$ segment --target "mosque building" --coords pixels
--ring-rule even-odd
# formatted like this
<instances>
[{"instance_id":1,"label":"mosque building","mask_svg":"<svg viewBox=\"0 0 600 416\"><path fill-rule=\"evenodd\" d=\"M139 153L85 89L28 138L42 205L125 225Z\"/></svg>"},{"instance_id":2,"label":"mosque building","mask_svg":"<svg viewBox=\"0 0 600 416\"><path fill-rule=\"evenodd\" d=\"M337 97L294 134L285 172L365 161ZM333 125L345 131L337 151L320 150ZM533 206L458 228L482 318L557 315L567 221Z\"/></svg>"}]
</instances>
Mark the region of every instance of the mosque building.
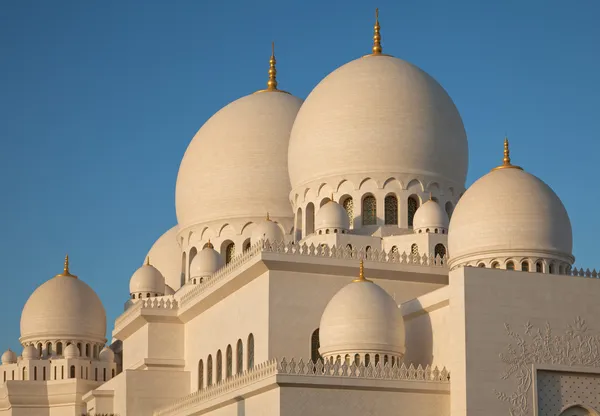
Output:
<instances>
[{"instance_id":1,"label":"mosque building","mask_svg":"<svg viewBox=\"0 0 600 416\"><path fill-rule=\"evenodd\" d=\"M194 136L183 157L175 184L177 224L158 238L130 280L130 294L123 293L124 311L115 321L110 344L106 340L106 311L92 288L70 272L67 256L63 271L37 288L23 307L20 326L23 351L2 353L0 369L0 416L154 415L159 416L215 415L222 416L390 415L435 416L600 416L600 282L597 272L575 268L570 219L560 199L547 184L512 162L507 138L498 165L467 189L468 143L460 113L443 87L424 71L405 61L383 53L377 17L372 52L341 66L323 79L304 100L282 90L277 83L275 53L271 57L267 88L233 101L211 117Z\"/></svg>"}]
</instances>

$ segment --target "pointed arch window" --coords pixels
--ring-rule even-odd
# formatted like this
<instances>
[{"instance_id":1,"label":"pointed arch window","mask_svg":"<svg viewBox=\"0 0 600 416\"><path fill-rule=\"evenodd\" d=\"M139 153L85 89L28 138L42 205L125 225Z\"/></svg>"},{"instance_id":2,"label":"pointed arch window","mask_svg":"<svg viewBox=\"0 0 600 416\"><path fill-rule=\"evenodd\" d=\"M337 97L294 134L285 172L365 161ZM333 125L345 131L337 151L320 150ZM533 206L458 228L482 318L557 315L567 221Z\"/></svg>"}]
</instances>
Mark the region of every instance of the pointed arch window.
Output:
<instances>
[{"instance_id":1,"label":"pointed arch window","mask_svg":"<svg viewBox=\"0 0 600 416\"><path fill-rule=\"evenodd\" d=\"M207 382L207 387L212 385L213 375L213 368L212 355L208 355L207 362L207 372L206 376Z\"/></svg>"},{"instance_id":2,"label":"pointed arch window","mask_svg":"<svg viewBox=\"0 0 600 416\"><path fill-rule=\"evenodd\" d=\"M507 261L506 268L508 270L515 270L515 267L514 262L510 261L508 263Z\"/></svg>"},{"instance_id":3,"label":"pointed arch window","mask_svg":"<svg viewBox=\"0 0 600 416\"><path fill-rule=\"evenodd\" d=\"M243 371L243 344L241 339L240 338L237 342L236 351L236 373L240 375Z\"/></svg>"},{"instance_id":4,"label":"pointed arch window","mask_svg":"<svg viewBox=\"0 0 600 416\"><path fill-rule=\"evenodd\" d=\"M409 197L407 201L408 213L408 225L412 227L413 226L414 216L419 206L419 203L417 197L413 195Z\"/></svg>"},{"instance_id":5,"label":"pointed arch window","mask_svg":"<svg viewBox=\"0 0 600 416\"><path fill-rule=\"evenodd\" d=\"M183 252L182 255L181 271L180 278L180 283L182 287L185 283L186 279L186 259L187 257L185 252Z\"/></svg>"},{"instance_id":6,"label":"pointed arch window","mask_svg":"<svg viewBox=\"0 0 600 416\"><path fill-rule=\"evenodd\" d=\"M542 273L543 271L543 266L541 261L538 261L536 264L536 272L538 273Z\"/></svg>"},{"instance_id":7,"label":"pointed arch window","mask_svg":"<svg viewBox=\"0 0 600 416\"><path fill-rule=\"evenodd\" d=\"M452 203L451 201L447 201L445 205L445 210L447 214L449 219L451 218L453 211L454 208Z\"/></svg>"},{"instance_id":8,"label":"pointed arch window","mask_svg":"<svg viewBox=\"0 0 600 416\"><path fill-rule=\"evenodd\" d=\"M216 358L216 380L218 384L222 379L222 355L221 350L218 350Z\"/></svg>"},{"instance_id":9,"label":"pointed arch window","mask_svg":"<svg viewBox=\"0 0 600 416\"><path fill-rule=\"evenodd\" d=\"M233 373L233 369L232 358L233 360L232 353L232 349L231 345L228 345L226 351L226 378L228 378L232 377Z\"/></svg>"},{"instance_id":10,"label":"pointed arch window","mask_svg":"<svg viewBox=\"0 0 600 416\"><path fill-rule=\"evenodd\" d=\"M352 230L353 226L354 214L353 199L352 197L348 197L346 198L345 198L342 205L344 209L345 209L347 213L349 218L350 227Z\"/></svg>"},{"instance_id":11,"label":"pointed arch window","mask_svg":"<svg viewBox=\"0 0 600 416\"><path fill-rule=\"evenodd\" d=\"M320 345L319 332L319 328L318 328L313 331L313 332L311 336L311 359L313 363L317 363L318 360L322 359L322 358L319 352Z\"/></svg>"},{"instance_id":12,"label":"pointed arch window","mask_svg":"<svg viewBox=\"0 0 600 416\"><path fill-rule=\"evenodd\" d=\"M529 262L527 261L523 261L521 264L521 270L527 272L529 271Z\"/></svg>"},{"instance_id":13,"label":"pointed arch window","mask_svg":"<svg viewBox=\"0 0 600 416\"><path fill-rule=\"evenodd\" d=\"M250 371L254 366L254 338L253 334L250 334L248 338L248 343L247 341L248 349L247 355L248 353L247 362L247 367Z\"/></svg>"},{"instance_id":14,"label":"pointed arch window","mask_svg":"<svg viewBox=\"0 0 600 416\"><path fill-rule=\"evenodd\" d=\"M235 255L235 244L232 242L226 246L225 253L225 258L226 264L229 264L233 259Z\"/></svg>"},{"instance_id":15,"label":"pointed arch window","mask_svg":"<svg viewBox=\"0 0 600 416\"><path fill-rule=\"evenodd\" d=\"M385 210L385 225L398 225L398 201L395 195L387 195L384 200Z\"/></svg>"},{"instance_id":16,"label":"pointed arch window","mask_svg":"<svg viewBox=\"0 0 600 416\"><path fill-rule=\"evenodd\" d=\"M196 247L192 247L189 253L188 260L188 270L191 271L191 266L192 262L196 255L197 255L198 251Z\"/></svg>"},{"instance_id":17,"label":"pointed arch window","mask_svg":"<svg viewBox=\"0 0 600 416\"><path fill-rule=\"evenodd\" d=\"M362 206L362 225L376 225L377 221L376 210L376 200L374 196L368 195L363 199Z\"/></svg>"},{"instance_id":18,"label":"pointed arch window","mask_svg":"<svg viewBox=\"0 0 600 416\"><path fill-rule=\"evenodd\" d=\"M200 360L198 366L198 390L199 390L203 389L204 379L204 369L203 360Z\"/></svg>"},{"instance_id":19,"label":"pointed arch window","mask_svg":"<svg viewBox=\"0 0 600 416\"><path fill-rule=\"evenodd\" d=\"M446 249L444 245L440 243L438 245L437 243L434 249L435 258L437 259L437 255L438 256L443 260L446 255Z\"/></svg>"},{"instance_id":20,"label":"pointed arch window","mask_svg":"<svg viewBox=\"0 0 600 416\"><path fill-rule=\"evenodd\" d=\"M416 261L420 259L418 244L412 244L411 247L411 255L414 261Z\"/></svg>"}]
</instances>

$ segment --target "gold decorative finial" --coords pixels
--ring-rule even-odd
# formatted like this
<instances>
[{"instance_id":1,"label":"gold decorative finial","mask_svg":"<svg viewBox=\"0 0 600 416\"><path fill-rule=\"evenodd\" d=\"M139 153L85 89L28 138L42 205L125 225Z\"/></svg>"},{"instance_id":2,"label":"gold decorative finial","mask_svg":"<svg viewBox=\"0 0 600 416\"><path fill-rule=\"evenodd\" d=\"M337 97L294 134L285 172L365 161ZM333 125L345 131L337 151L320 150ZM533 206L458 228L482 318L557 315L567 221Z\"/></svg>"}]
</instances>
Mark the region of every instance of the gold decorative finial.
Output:
<instances>
[{"instance_id":1,"label":"gold decorative finial","mask_svg":"<svg viewBox=\"0 0 600 416\"><path fill-rule=\"evenodd\" d=\"M511 164L510 151L509 146L509 142L507 137L505 137L504 142L504 151L503 164L491 170L505 169L506 168L513 168L522 170L522 168Z\"/></svg>"},{"instance_id":2,"label":"gold decorative finial","mask_svg":"<svg viewBox=\"0 0 600 416\"><path fill-rule=\"evenodd\" d=\"M334 201L334 194L335 193L331 192L330 200L333 201Z\"/></svg>"},{"instance_id":3,"label":"gold decorative finial","mask_svg":"<svg viewBox=\"0 0 600 416\"><path fill-rule=\"evenodd\" d=\"M267 221L271 221L270 216L268 211L266 214L266 219Z\"/></svg>"},{"instance_id":4,"label":"gold decorative finial","mask_svg":"<svg viewBox=\"0 0 600 416\"><path fill-rule=\"evenodd\" d=\"M269 62L269 72L268 70L269 78L267 84L267 88L256 92L278 92L287 93L287 92L277 89L278 83L276 79L277 72L276 67L276 60L274 52L274 42L272 42L272 51Z\"/></svg>"},{"instance_id":5,"label":"gold decorative finial","mask_svg":"<svg viewBox=\"0 0 600 416\"><path fill-rule=\"evenodd\" d=\"M207 244L206 242L205 248L214 248L213 244L211 242L209 237Z\"/></svg>"},{"instance_id":6,"label":"gold decorative finial","mask_svg":"<svg viewBox=\"0 0 600 416\"><path fill-rule=\"evenodd\" d=\"M432 201L433 200L432 193L433 192L429 192L429 200Z\"/></svg>"},{"instance_id":7,"label":"gold decorative finial","mask_svg":"<svg viewBox=\"0 0 600 416\"><path fill-rule=\"evenodd\" d=\"M146 258L145 266L146 265L150 266L148 265L150 265L150 260L148 255Z\"/></svg>"},{"instance_id":8,"label":"gold decorative finial","mask_svg":"<svg viewBox=\"0 0 600 416\"><path fill-rule=\"evenodd\" d=\"M63 272L59 275L57 276L65 276L72 277L76 278L76 276L71 274L69 270L69 258L68 253L65 257L64 264Z\"/></svg>"},{"instance_id":9,"label":"gold decorative finial","mask_svg":"<svg viewBox=\"0 0 600 416\"><path fill-rule=\"evenodd\" d=\"M378 21L379 13L378 8L376 8L376 21L374 27L373 45L372 50L372 54L375 55L381 55L382 53L381 39L380 28L379 19Z\"/></svg>"},{"instance_id":10,"label":"gold decorative finial","mask_svg":"<svg viewBox=\"0 0 600 416\"><path fill-rule=\"evenodd\" d=\"M364 264L363 259L361 259L359 265L359 274L358 278L353 280L353 282L368 282L369 280L365 278L364 273Z\"/></svg>"}]
</instances>

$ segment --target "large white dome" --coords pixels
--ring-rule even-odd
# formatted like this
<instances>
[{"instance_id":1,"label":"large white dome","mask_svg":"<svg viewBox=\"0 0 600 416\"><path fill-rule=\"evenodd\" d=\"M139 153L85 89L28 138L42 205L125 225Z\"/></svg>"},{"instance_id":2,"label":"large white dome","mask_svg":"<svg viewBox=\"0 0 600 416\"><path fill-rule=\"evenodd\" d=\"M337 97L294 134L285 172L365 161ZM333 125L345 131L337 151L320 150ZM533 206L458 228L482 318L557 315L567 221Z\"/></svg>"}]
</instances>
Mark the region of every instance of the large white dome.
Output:
<instances>
[{"instance_id":1,"label":"large white dome","mask_svg":"<svg viewBox=\"0 0 600 416\"><path fill-rule=\"evenodd\" d=\"M178 227L174 226L163 234L153 245L145 258L150 258L153 266L163 275L167 285L176 290L181 286L181 260L182 252L177 240Z\"/></svg>"},{"instance_id":2,"label":"large white dome","mask_svg":"<svg viewBox=\"0 0 600 416\"><path fill-rule=\"evenodd\" d=\"M23 345L33 342L60 339L83 340L101 343L106 342L106 315L104 307L95 292L85 283L68 272L68 259L64 272L47 281L36 289L29 298L23 309L20 324L21 336L20 341Z\"/></svg>"},{"instance_id":3,"label":"large white dome","mask_svg":"<svg viewBox=\"0 0 600 416\"><path fill-rule=\"evenodd\" d=\"M353 61L339 68L322 80L309 95L299 112L291 133L288 157L290 180L293 189L313 181L333 176L359 174L365 177L410 174L439 178L455 184L459 189L464 186L468 165L468 149L466 135L460 115L449 95L432 77L412 64L390 56L374 56L370 55Z\"/></svg>"},{"instance_id":4,"label":"large white dome","mask_svg":"<svg viewBox=\"0 0 600 416\"><path fill-rule=\"evenodd\" d=\"M320 344L320 352L325 359L330 356L361 353L389 354L403 357L405 350L405 329L403 319L396 303L393 299L384 289L372 282L363 278L361 269L361 277L343 288L335 294L326 307L322 315L319 328Z\"/></svg>"},{"instance_id":5,"label":"large white dome","mask_svg":"<svg viewBox=\"0 0 600 416\"><path fill-rule=\"evenodd\" d=\"M287 155L290 130L303 100L283 92L266 92L249 95L232 102L209 119L196 134L186 151L179 170L176 186L176 209L180 230L194 225L220 220L225 221L238 218L262 218L268 211L273 218L293 217L289 199L290 186L287 169Z\"/></svg>"},{"instance_id":6,"label":"large white dome","mask_svg":"<svg viewBox=\"0 0 600 416\"><path fill-rule=\"evenodd\" d=\"M449 266L454 267L461 265L476 265L481 261L494 258L503 259L513 258L546 259L572 264L572 230L568 214L561 201L551 188L535 176L517 168L503 168L492 171L478 180L465 192L455 209L449 226Z\"/></svg>"}]
</instances>

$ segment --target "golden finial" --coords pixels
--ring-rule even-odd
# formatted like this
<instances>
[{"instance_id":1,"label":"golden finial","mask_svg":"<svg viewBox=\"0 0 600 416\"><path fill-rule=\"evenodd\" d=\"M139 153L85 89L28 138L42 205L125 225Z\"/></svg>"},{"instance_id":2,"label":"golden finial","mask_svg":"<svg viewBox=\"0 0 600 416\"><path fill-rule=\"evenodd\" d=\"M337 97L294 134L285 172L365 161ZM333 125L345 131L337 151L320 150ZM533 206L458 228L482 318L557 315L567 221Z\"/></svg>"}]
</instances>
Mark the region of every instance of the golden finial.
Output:
<instances>
[{"instance_id":1,"label":"golden finial","mask_svg":"<svg viewBox=\"0 0 600 416\"><path fill-rule=\"evenodd\" d=\"M58 276L64 276L75 277L76 279L76 276L71 274L69 270L69 258L68 253L65 257L64 264L63 273L62 273Z\"/></svg>"},{"instance_id":2,"label":"golden finial","mask_svg":"<svg viewBox=\"0 0 600 416\"><path fill-rule=\"evenodd\" d=\"M214 248L213 244L211 242L209 237L207 244L206 243L205 248Z\"/></svg>"},{"instance_id":3,"label":"golden finial","mask_svg":"<svg viewBox=\"0 0 600 416\"><path fill-rule=\"evenodd\" d=\"M256 92L279 92L288 93L277 88L278 83L276 79L277 72L276 67L276 60L274 52L274 42L272 42L272 51L269 62L269 72L268 70L269 78L267 84L267 89L260 90Z\"/></svg>"},{"instance_id":4,"label":"golden finial","mask_svg":"<svg viewBox=\"0 0 600 416\"><path fill-rule=\"evenodd\" d=\"M150 265L150 260L148 255L146 258L145 266L146 265L150 266L148 265Z\"/></svg>"},{"instance_id":5,"label":"golden finial","mask_svg":"<svg viewBox=\"0 0 600 416\"><path fill-rule=\"evenodd\" d=\"M432 193L433 192L429 192L429 200L432 201L433 200Z\"/></svg>"},{"instance_id":6,"label":"golden finial","mask_svg":"<svg viewBox=\"0 0 600 416\"><path fill-rule=\"evenodd\" d=\"M330 200L333 201L334 201L334 194L335 193L331 192Z\"/></svg>"},{"instance_id":7,"label":"golden finial","mask_svg":"<svg viewBox=\"0 0 600 416\"><path fill-rule=\"evenodd\" d=\"M267 221L271 221L270 216L268 211L266 214L266 219Z\"/></svg>"},{"instance_id":8,"label":"golden finial","mask_svg":"<svg viewBox=\"0 0 600 416\"><path fill-rule=\"evenodd\" d=\"M376 21L374 27L373 45L372 50L372 55L381 55L382 53L381 39L380 28L379 19L378 21L379 13L378 8L376 8Z\"/></svg>"},{"instance_id":9,"label":"golden finial","mask_svg":"<svg viewBox=\"0 0 600 416\"><path fill-rule=\"evenodd\" d=\"M522 168L511 164L509 142L507 137L505 137L504 142L504 151L503 164L491 170L495 170L509 168L513 168L522 170Z\"/></svg>"},{"instance_id":10,"label":"golden finial","mask_svg":"<svg viewBox=\"0 0 600 416\"><path fill-rule=\"evenodd\" d=\"M361 259L359 265L359 274L358 278L353 280L353 282L368 282L369 280L365 278L364 273L364 264L363 259Z\"/></svg>"}]
</instances>

